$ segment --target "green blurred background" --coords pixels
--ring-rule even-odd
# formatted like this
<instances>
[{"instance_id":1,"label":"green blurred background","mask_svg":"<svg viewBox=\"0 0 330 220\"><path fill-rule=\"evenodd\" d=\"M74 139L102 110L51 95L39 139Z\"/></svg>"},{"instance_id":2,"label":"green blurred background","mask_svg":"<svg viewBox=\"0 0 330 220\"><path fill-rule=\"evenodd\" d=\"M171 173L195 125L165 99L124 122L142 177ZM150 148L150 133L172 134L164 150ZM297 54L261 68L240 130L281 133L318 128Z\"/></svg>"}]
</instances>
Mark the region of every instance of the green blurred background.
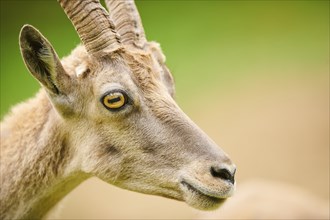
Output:
<instances>
[{"instance_id":1,"label":"green blurred background","mask_svg":"<svg viewBox=\"0 0 330 220\"><path fill-rule=\"evenodd\" d=\"M254 178L261 178L285 182L299 186L326 200L329 200L329 1L145 1L136 1L148 39L160 42L167 59L167 63L173 74L176 82L176 98L183 110L230 155L238 166L237 180L242 182ZM1 119L11 106L34 95L40 87L26 69L20 55L18 43L19 31L23 24L31 24L41 31L52 44L60 57L67 55L80 41L70 22L56 1L29 1L1 0L1 109ZM97 180L91 180L80 187L68 196L61 217L76 218L157 218L192 218L192 211L183 204L173 201L129 192L119 191ZM115 198L126 198L124 202Z\"/></svg>"},{"instance_id":2,"label":"green blurred background","mask_svg":"<svg viewBox=\"0 0 330 220\"><path fill-rule=\"evenodd\" d=\"M258 74L281 74L284 78L288 74L318 74L317 68L328 63L328 10L329 2L324 1L180 1L136 1L140 12L148 39L160 42L166 56L168 65L175 76L177 89L177 95L179 102L184 102L185 95L193 93L200 93L205 88L226 86L236 80ZM29 97L37 91L39 87L38 83L28 74L20 55L18 43L18 37L20 29L24 24L31 24L37 28L50 40L60 57L67 55L80 41L71 24L56 1L47 0L43 1L23 0L1 0L1 117L6 112L10 106ZM285 70L294 66L294 71L289 72Z\"/></svg>"}]
</instances>

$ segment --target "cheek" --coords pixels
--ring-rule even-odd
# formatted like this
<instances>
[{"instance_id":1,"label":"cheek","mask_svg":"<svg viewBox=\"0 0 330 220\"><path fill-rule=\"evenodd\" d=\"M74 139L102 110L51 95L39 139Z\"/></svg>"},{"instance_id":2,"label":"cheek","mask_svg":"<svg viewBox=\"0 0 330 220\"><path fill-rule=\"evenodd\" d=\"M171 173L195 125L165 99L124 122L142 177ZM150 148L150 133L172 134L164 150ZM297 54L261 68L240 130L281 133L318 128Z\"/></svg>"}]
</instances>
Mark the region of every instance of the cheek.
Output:
<instances>
[{"instance_id":1,"label":"cheek","mask_svg":"<svg viewBox=\"0 0 330 220\"><path fill-rule=\"evenodd\" d=\"M111 184L113 184L117 181L117 177L118 177L122 166L123 160L123 156L121 151L117 147L110 145L103 144L105 145L99 145L98 149L95 149L95 150L90 157L89 162L89 173Z\"/></svg>"},{"instance_id":2,"label":"cheek","mask_svg":"<svg viewBox=\"0 0 330 220\"><path fill-rule=\"evenodd\" d=\"M119 149L112 145L108 145L104 147L101 150L101 154L107 156L111 157L112 158L117 158L121 156L121 153Z\"/></svg>"}]
</instances>

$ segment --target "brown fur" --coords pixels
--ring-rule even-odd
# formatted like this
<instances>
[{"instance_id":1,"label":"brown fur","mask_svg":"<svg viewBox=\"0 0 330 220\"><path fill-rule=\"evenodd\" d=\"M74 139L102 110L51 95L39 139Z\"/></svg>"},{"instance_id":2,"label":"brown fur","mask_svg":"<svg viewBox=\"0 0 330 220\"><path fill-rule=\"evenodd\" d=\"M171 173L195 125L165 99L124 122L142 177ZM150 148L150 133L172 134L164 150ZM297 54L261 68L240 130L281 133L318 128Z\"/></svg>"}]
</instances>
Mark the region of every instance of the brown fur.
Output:
<instances>
[{"instance_id":1,"label":"brown fur","mask_svg":"<svg viewBox=\"0 0 330 220\"><path fill-rule=\"evenodd\" d=\"M10 216L17 219L18 210L23 213L29 213L34 211L30 207L36 203L34 197L41 194L47 193L45 189L52 186L58 182L64 174L64 168L70 158L71 153L66 142L66 135L61 126L57 114L46 96L45 92L41 90L34 99L32 99L15 107L12 111L11 115L6 117L1 124L1 201L1 219Z\"/></svg>"},{"instance_id":2,"label":"brown fur","mask_svg":"<svg viewBox=\"0 0 330 220\"><path fill-rule=\"evenodd\" d=\"M142 49L128 43L99 56L90 55L83 46L79 46L67 57L59 60L54 49L42 34L31 26L26 25L21 29L20 44L24 61L31 74L40 82L43 87L36 97L15 107L1 124L1 189L0 193L1 207L1 219L29 218L40 218L58 201L81 182L91 176L96 176L111 184L127 189L144 193L164 196L187 202L191 206L201 209L215 209L228 197L232 195L235 185L232 179L236 168L225 153L182 112L173 99L174 91L173 79L165 64L165 58L158 44L154 43L146 43ZM110 92L119 90L127 94L128 102L123 108L117 111L106 109L102 103L102 97ZM219 170L216 176L211 170L215 167Z\"/></svg>"}]
</instances>

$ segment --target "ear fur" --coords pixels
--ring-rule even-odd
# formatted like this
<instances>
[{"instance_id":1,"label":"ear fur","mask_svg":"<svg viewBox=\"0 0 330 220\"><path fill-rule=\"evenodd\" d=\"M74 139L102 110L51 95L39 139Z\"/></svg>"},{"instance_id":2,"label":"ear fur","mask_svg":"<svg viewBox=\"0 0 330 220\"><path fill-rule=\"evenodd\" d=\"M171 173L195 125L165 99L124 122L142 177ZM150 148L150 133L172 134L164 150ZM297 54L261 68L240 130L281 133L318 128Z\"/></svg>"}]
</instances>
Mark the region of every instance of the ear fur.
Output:
<instances>
[{"instance_id":1,"label":"ear fur","mask_svg":"<svg viewBox=\"0 0 330 220\"><path fill-rule=\"evenodd\" d=\"M56 95L66 93L70 79L69 75L65 73L64 69L55 51L52 46L44 36L36 29L30 25L24 25L21 30L19 39L20 43L20 48L23 59L26 65L30 72L51 94Z\"/></svg>"}]
</instances>

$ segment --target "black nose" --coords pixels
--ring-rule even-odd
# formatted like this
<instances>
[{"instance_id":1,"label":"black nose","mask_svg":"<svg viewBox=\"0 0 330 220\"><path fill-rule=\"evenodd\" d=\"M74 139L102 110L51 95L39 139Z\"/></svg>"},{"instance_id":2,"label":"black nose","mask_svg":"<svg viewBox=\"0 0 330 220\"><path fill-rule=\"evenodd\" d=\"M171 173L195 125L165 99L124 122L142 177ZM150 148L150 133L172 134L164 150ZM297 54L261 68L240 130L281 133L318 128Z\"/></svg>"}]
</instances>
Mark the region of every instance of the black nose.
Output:
<instances>
[{"instance_id":1,"label":"black nose","mask_svg":"<svg viewBox=\"0 0 330 220\"><path fill-rule=\"evenodd\" d=\"M233 184L235 183L235 178L234 178L236 170L235 168L231 173L228 169L225 168L211 167L210 171L212 176L216 178L220 178L221 179L229 182Z\"/></svg>"}]
</instances>

